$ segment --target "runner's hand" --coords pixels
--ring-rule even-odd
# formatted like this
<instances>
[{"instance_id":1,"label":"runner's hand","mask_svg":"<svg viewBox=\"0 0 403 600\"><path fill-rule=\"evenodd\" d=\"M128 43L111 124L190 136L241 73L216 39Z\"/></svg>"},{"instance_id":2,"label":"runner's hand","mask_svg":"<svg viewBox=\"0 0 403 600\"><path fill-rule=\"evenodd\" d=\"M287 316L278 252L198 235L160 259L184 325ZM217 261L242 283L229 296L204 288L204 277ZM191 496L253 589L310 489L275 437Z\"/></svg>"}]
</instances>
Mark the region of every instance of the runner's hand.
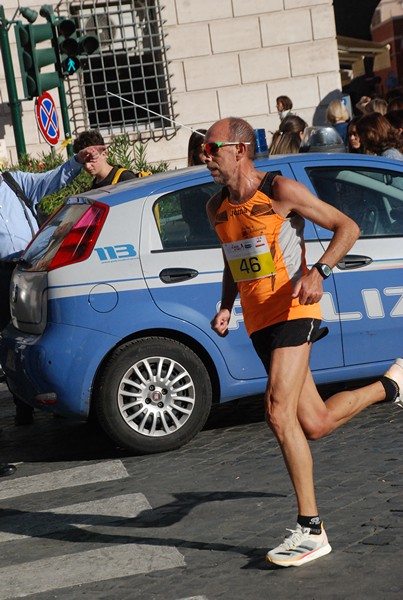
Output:
<instances>
[{"instance_id":1,"label":"runner's hand","mask_svg":"<svg viewBox=\"0 0 403 600\"><path fill-rule=\"evenodd\" d=\"M299 298L299 303L302 305L308 305L318 303L323 295L323 279L317 269L313 268L310 272L302 276L297 282L294 288L292 295L293 298Z\"/></svg>"},{"instance_id":2,"label":"runner's hand","mask_svg":"<svg viewBox=\"0 0 403 600\"><path fill-rule=\"evenodd\" d=\"M211 327L216 333L222 337L225 337L228 333L228 327L230 319L231 314L228 309L221 309L215 316L211 322Z\"/></svg>"}]
</instances>

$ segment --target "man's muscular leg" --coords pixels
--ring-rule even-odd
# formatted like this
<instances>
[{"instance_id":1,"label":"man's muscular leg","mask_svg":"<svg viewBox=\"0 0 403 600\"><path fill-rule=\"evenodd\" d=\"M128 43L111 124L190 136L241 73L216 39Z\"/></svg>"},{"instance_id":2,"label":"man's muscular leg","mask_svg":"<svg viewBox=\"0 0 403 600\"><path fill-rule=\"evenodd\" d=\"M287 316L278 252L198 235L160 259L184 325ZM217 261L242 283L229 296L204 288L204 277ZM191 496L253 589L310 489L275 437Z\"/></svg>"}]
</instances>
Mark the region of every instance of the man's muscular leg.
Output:
<instances>
[{"instance_id":1,"label":"man's muscular leg","mask_svg":"<svg viewBox=\"0 0 403 600\"><path fill-rule=\"evenodd\" d=\"M379 381L355 390L339 392L324 402L318 392L309 368L310 344L295 347L279 348L272 352L270 375L266 395L267 421L279 442L297 497L299 514L312 515L317 513L314 491L312 457L306 438L319 439L347 422L353 417L371 405L384 400L386 396L384 387Z\"/></svg>"},{"instance_id":2,"label":"man's muscular leg","mask_svg":"<svg viewBox=\"0 0 403 600\"><path fill-rule=\"evenodd\" d=\"M277 348L272 352L269 379L266 394L267 420L269 426L275 434L281 448L284 458L297 498L299 515L317 515L317 509L314 490L312 457L307 439L298 417L298 409L301 393L306 381L309 367L310 344L295 347Z\"/></svg>"},{"instance_id":3,"label":"man's muscular leg","mask_svg":"<svg viewBox=\"0 0 403 600\"><path fill-rule=\"evenodd\" d=\"M385 400L386 396L384 387L379 381L355 390L339 392L330 397L324 403L318 392L311 373L308 368L306 379L301 392L298 407L298 418L305 433L308 439L318 439L328 434L347 422L356 415L373 404Z\"/></svg>"}]
</instances>

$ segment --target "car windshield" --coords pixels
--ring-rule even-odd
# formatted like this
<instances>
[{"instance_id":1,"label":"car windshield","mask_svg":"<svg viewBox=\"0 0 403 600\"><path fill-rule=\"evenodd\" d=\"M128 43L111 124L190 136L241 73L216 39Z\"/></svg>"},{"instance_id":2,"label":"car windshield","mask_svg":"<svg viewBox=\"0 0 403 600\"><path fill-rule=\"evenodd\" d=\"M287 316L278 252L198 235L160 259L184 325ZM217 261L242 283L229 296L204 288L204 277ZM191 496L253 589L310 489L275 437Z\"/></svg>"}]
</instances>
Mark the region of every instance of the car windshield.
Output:
<instances>
[{"instance_id":1,"label":"car windshield","mask_svg":"<svg viewBox=\"0 0 403 600\"><path fill-rule=\"evenodd\" d=\"M73 226L88 209L88 204L83 203L77 204L67 204L57 211L38 233L27 248L20 261L27 270L37 271L46 270L52 259L59 249L61 244Z\"/></svg>"}]
</instances>

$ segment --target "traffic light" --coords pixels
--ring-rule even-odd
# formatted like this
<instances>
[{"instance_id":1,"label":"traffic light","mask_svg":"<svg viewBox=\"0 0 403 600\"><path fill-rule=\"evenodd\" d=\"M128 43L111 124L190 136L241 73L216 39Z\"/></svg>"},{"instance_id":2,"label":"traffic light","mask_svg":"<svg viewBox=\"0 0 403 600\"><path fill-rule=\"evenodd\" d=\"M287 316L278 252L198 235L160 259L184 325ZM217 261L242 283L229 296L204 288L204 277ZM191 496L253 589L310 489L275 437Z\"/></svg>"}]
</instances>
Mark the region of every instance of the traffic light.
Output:
<instances>
[{"instance_id":1,"label":"traffic light","mask_svg":"<svg viewBox=\"0 0 403 600\"><path fill-rule=\"evenodd\" d=\"M47 23L36 25L31 22L27 24L17 21L15 26L16 39L19 57L24 93L24 97L28 99L39 96L45 91L59 86L64 77L74 74L81 68L80 55L93 53L99 46L99 41L97 37L91 36L78 37L75 21L67 17L55 17L52 5L43 5L40 9L40 15L46 19ZM56 72L46 73L41 73L41 68L52 64ZM49 48L37 48L38 43L49 41Z\"/></svg>"},{"instance_id":2,"label":"traffic light","mask_svg":"<svg viewBox=\"0 0 403 600\"><path fill-rule=\"evenodd\" d=\"M58 29L57 46L58 46L60 62L57 67L59 71L60 76L69 75L73 74L80 69L81 65L78 55L79 53L79 46L76 31L76 26L73 20L61 17Z\"/></svg>"},{"instance_id":3,"label":"traffic light","mask_svg":"<svg viewBox=\"0 0 403 600\"><path fill-rule=\"evenodd\" d=\"M39 96L45 91L58 86L59 82L59 74L54 72L42 74L40 71L42 67L56 63L56 53L53 47L42 49L36 48L36 45L47 40L52 41L54 36L53 29L50 23L36 25L17 22L15 32L21 70L24 97L28 99Z\"/></svg>"},{"instance_id":4,"label":"traffic light","mask_svg":"<svg viewBox=\"0 0 403 600\"><path fill-rule=\"evenodd\" d=\"M59 36L58 39L58 44L60 59L60 68L61 76L68 76L77 72L81 67L80 56L91 54L99 48L99 41L97 37L93 36L86 36L78 37L74 21L66 18L62 18L58 27Z\"/></svg>"},{"instance_id":5,"label":"traffic light","mask_svg":"<svg viewBox=\"0 0 403 600\"><path fill-rule=\"evenodd\" d=\"M80 55L93 53L99 46L99 41L97 37L93 36L85 36L78 38L77 33L77 29L75 21L66 17L55 17L52 5L43 5L40 10L40 15L44 17L53 27L54 36L53 43L56 53L56 69L59 74L60 78L74 74L81 68Z\"/></svg>"}]
</instances>

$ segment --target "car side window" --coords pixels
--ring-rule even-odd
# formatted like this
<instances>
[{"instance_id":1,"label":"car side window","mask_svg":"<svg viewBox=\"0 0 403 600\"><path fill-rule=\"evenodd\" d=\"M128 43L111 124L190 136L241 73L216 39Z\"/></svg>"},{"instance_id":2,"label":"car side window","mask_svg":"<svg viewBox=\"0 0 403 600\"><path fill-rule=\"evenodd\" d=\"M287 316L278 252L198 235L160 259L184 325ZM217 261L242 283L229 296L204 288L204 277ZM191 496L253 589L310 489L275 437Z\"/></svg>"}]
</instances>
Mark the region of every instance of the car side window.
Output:
<instances>
[{"instance_id":1,"label":"car side window","mask_svg":"<svg viewBox=\"0 0 403 600\"><path fill-rule=\"evenodd\" d=\"M307 174L319 198L337 208L352 218L359 225L362 237L379 237L403 235L403 174L395 171L357 167L308 167Z\"/></svg>"},{"instance_id":2,"label":"car side window","mask_svg":"<svg viewBox=\"0 0 403 600\"><path fill-rule=\"evenodd\" d=\"M210 182L205 184L186 188L161 196L154 205L154 214L164 250L178 250L208 247L219 247L219 241L215 231L211 226L206 213L206 202L221 188L216 184Z\"/></svg>"}]
</instances>

